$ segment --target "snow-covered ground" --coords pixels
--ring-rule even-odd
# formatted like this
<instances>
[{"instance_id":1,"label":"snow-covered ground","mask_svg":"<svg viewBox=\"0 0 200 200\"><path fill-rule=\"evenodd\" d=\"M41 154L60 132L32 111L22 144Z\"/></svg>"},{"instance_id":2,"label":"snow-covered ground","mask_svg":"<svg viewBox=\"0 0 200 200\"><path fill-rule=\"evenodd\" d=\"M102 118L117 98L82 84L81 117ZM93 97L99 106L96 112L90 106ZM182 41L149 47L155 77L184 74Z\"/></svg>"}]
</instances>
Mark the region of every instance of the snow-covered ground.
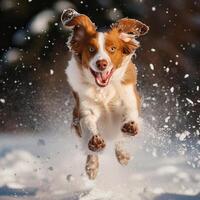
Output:
<instances>
[{"instance_id":1,"label":"snow-covered ground","mask_svg":"<svg viewBox=\"0 0 200 200\"><path fill-rule=\"evenodd\" d=\"M96 181L89 181L84 173L85 157L79 149L78 138L72 132L68 126L66 126L66 132L63 128L54 132L48 132L41 134L36 134L24 133L20 135L4 134L0 135L0 199L5 200L16 199L20 199L66 200L126 200L200 200L200 172L199 168L200 164L199 146L198 141L192 150L185 151L185 144L182 140L185 133L179 135L179 140L173 142L162 134L157 132L147 125L143 125L142 133L130 141L128 147L132 154L133 158L127 167L123 167L118 164L114 155L113 148L108 148L100 157L100 171ZM184 139L187 140L187 133Z\"/></svg>"}]
</instances>

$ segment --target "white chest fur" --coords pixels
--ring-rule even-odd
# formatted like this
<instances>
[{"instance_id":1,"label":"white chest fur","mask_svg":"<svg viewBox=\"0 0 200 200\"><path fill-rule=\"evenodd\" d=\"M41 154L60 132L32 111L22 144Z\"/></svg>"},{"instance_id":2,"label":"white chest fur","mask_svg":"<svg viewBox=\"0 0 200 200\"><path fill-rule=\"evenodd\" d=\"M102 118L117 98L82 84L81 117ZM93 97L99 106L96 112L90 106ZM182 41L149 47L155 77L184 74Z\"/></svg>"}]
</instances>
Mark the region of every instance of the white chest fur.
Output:
<instances>
[{"instance_id":1,"label":"white chest fur","mask_svg":"<svg viewBox=\"0 0 200 200\"><path fill-rule=\"evenodd\" d=\"M87 99L90 101L93 101L97 103L102 103L107 104L113 97L117 95L117 88L116 84L110 84L106 87L102 88L96 85L91 74L88 74L87 72L80 70L80 69L75 59L72 56L72 58L69 62L69 64L66 70L68 81L73 90L77 93L78 93L80 100Z\"/></svg>"},{"instance_id":2,"label":"white chest fur","mask_svg":"<svg viewBox=\"0 0 200 200\"><path fill-rule=\"evenodd\" d=\"M137 121L138 115L136 97L133 89L133 85L128 85L126 86L121 84L121 77L123 73L124 73L128 63L125 59L124 65L120 67L120 69L114 73L111 81L107 86L102 88L96 85L94 78L89 70L84 70L79 66L73 56L66 70L68 81L73 90L78 94L80 105L80 109L81 115L85 121L84 123L91 134L103 133L104 137L108 137L110 133L121 133L120 131L122 116L126 116L127 120L130 121L132 120ZM98 125L98 130L96 129Z\"/></svg>"}]
</instances>

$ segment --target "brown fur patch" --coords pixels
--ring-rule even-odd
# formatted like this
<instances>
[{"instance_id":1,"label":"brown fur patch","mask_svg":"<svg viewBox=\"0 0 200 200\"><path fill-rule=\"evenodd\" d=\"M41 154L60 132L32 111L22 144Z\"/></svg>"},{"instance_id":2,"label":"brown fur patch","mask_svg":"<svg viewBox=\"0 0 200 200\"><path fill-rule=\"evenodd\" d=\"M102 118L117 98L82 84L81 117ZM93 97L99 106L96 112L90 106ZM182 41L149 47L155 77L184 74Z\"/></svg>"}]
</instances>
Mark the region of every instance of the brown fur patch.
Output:
<instances>
[{"instance_id":1,"label":"brown fur patch","mask_svg":"<svg viewBox=\"0 0 200 200\"><path fill-rule=\"evenodd\" d=\"M137 107L139 113L141 110L141 97L138 91L137 90L136 86L134 86L134 92L136 97L137 103Z\"/></svg>"},{"instance_id":2,"label":"brown fur patch","mask_svg":"<svg viewBox=\"0 0 200 200\"><path fill-rule=\"evenodd\" d=\"M77 15L79 16L74 16L69 22L65 23L65 26L68 27L72 27L73 31L72 40L71 38L70 45L71 47L77 57L80 64L84 67L88 67L88 61L94 56L98 49L98 39L97 41L98 33L96 32L96 28L95 26L91 21L88 16L84 15ZM91 52L90 49L90 48L92 48L95 50ZM68 17L64 15L63 15L63 17Z\"/></svg>"},{"instance_id":3,"label":"brown fur patch","mask_svg":"<svg viewBox=\"0 0 200 200\"><path fill-rule=\"evenodd\" d=\"M119 35L117 31L115 30L111 30L111 31L106 33L105 36L105 49L109 55L110 58L113 64L116 69L119 68L125 55L123 55L123 44L121 40L119 39ZM113 48L115 48L115 51L113 52L110 50Z\"/></svg>"},{"instance_id":4,"label":"brown fur patch","mask_svg":"<svg viewBox=\"0 0 200 200\"><path fill-rule=\"evenodd\" d=\"M128 42L126 42L121 39L120 38L120 33L117 28L113 28L105 34L105 48L109 55L115 68L119 68L121 64L124 57L133 52L139 47L138 44L134 43L132 40ZM113 47L115 50L114 52L110 50L112 50Z\"/></svg>"},{"instance_id":5,"label":"brown fur patch","mask_svg":"<svg viewBox=\"0 0 200 200\"><path fill-rule=\"evenodd\" d=\"M125 73L122 79L121 83L125 85L131 84L136 85L137 81L137 75L136 68L135 64L131 63L129 63Z\"/></svg>"},{"instance_id":6,"label":"brown fur patch","mask_svg":"<svg viewBox=\"0 0 200 200\"><path fill-rule=\"evenodd\" d=\"M98 33L94 32L96 33L88 33L83 37L85 38L77 42L76 33L73 37L70 43L71 47L75 53L75 55L77 55L79 63L82 64L80 65L87 68L89 67L88 64L89 60L95 55L99 48L98 41L97 36L98 38ZM92 48L95 50L92 52L90 52L90 48Z\"/></svg>"},{"instance_id":7,"label":"brown fur patch","mask_svg":"<svg viewBox=\"0 0 200 200\"><path fill-rule=\"evenodd\" d=\"M117 29L119 32L123 32L128 34L138 36L146 34L149 30L149 27L143 23L138 20L126 18L122 18L124 19L121 19L115 23L112 27Z\"/></svg>"},{"instance_id":8,"label":"brown fur patch","mask_svg":"<svg viewBox=\"0 0 200 200\"><path fill-rule=\"evenodd\" d=\"M98 40L98 34L96 34L90 37L88 36L84 41L82 44L82 52L80 52L81 56L81 61L83 66L87 68L89 67L88 64L88 63L93 56L97 53L99 47ZM90 53L89 48L93 48L94 50L92 53L91 51Z\"/></svg>"},{"instance_id":9,"label":"brown fur patch","mask_svg":"<svg viewBox=\"0 0 200 200\"><path fill-rule=\"evenodd\" d=\"M131 63L129 63L129 64L123 78L122 83L122 84L127 85L132 84L133 86L133 91L136 97L137 103L137 107L139 112L141 109L141 98L138 91L137 90L136 83L137 85L137 75L136 68L135 64Z\"/></svg>"}]
</instances>

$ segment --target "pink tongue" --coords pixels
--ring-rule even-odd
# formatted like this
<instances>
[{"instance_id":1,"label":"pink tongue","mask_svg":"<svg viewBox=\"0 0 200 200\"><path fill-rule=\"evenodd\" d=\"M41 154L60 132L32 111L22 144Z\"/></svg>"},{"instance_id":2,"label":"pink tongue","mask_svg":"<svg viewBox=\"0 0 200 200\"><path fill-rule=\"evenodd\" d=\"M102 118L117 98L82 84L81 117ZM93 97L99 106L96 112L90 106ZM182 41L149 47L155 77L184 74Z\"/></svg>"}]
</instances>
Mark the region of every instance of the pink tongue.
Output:
<instances>
[{"instance_id":1,"label":"pink tongue","mask_svg":"<svg viewBox=\"0 0 200 200\"><path fill-rule=\"evenodd\" d=\"M111 74L111 72L108 72L103 74L101 73L96 73L96 79L98 82L99 83L103 85L108 83L108 79L110 78Z\"/></svg>"},{"instance_id":2,"label":"pink tongue","mask_svg":"<svg viewBox=\"0 0 200 200\"><path fill-rule=\"evenodd\" d=\"M102 78L100 73L97 73L96 75L96 79L100 81L101 82L103 82Z\"/></svg>"},{"instance_id":3,"label":"pink tongue","mask_svg":"<svg viewBox=\"0 0 200 200\"><path fill-rule=\"evenodd\" d=\"M107 78L108 80L109 72L106 73L102 74L101 73L101 77L104 82L106 82Z\"/></svg>"},{"instance_id":4,"label":"pink tongue","mask_svg":"<svg viewBox=\"0 0 200 200\"><path fill-rule=\"evenodd\" d=\"M97 78L100 82L105 83L107 80L109 76L109 73L104 74L100 73L97 73L96 76L96 80Z\"/></svg>"}]
</instances>

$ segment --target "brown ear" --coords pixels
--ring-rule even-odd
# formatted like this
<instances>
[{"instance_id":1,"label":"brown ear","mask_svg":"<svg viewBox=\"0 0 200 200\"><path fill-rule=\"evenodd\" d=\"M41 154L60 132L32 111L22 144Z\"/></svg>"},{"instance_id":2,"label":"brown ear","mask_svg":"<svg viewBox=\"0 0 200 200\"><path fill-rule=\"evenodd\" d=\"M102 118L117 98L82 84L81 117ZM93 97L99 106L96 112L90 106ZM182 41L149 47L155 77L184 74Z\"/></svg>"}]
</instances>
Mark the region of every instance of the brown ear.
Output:
<instances>
[{"instance_id":1,"label":"brown ear","mask_svg":"<svg viewBox=\"0 0 200 200\"><path fill-rule=\"evenodd\" d=\"M137 20L133 19L124 18L122 19L121 19L114 24L113 27L117 28L120 33L122 33L127 34L131 36L131 35L135 37L140 37L138 36L144 35L149 31L149 27L143 23Z\"/></svg>"},{"instance_id":2,"label":"brown ear","mask_svg":"<svg viewBox=\"0 0 200 200\"><path fill-rule=\"evenodd\" d=\"M95 26L89 18L88 16L81 14L77 12L73 9L69 8L69 9L63 11L62 15L61 16L61 20L64 26L66 27L80 32L82 30L84 30L85 33L92 34L96 32L96 28Z\"/></svg>"}]
</instances>

